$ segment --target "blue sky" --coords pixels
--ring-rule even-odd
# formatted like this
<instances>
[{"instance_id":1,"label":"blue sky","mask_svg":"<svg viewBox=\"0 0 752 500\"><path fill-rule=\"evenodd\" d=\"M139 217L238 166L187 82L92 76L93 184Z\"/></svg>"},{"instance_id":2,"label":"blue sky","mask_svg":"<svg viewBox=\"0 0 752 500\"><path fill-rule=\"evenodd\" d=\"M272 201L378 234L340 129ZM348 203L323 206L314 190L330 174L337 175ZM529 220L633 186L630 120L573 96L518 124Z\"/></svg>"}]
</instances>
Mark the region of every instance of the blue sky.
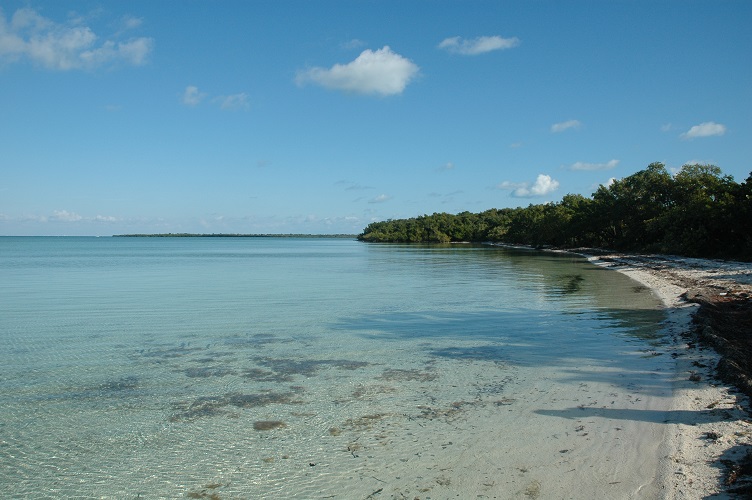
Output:
<instances>
[{"instance_id":1,"label":"blue sky","mask_svg":"<svg viewBox=\"0 0 752 500\"><path fill-rule=\"evenodd\" d=\"M685 163L710 163L742 182L752 170L752 3L747 0L699 1L179 1L4 1L0 8L0 235L98 235L165 232L236 233L358 233L372 221L442 212L479 211L560 200L566 193L592 194L599 184L637 172L656 160L675 170Z\"/></svg>"}]
</instances>

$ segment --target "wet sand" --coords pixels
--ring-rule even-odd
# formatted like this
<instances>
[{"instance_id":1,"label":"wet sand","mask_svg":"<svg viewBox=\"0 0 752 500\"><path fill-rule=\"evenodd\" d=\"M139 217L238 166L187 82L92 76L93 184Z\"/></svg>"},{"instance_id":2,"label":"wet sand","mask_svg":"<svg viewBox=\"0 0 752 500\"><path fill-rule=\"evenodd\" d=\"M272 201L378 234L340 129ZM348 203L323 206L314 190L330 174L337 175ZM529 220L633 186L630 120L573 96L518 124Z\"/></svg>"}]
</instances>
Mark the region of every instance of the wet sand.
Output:
<instances>
[{"instance_id":1,"label":"wet sand","mask_svg":"<svg viewBox=\"0 0 752 500\"><path fill-rule=\"evenodd\" d=\"M709 346L708 338L720 338L709 331L703 314L698 314L699 302L703 302L712 309L733 299L736 313L745 310L747 319L752 305L752 264L654 255L597 254L586 251L577 251L595 264L618 271L651 288L664 304L669 317L665 324L666 334L673 340L672 355L676 361L676 377L671 413L677 418L666 423L664 447L667 454L663 461L663 498L674 499L721 498L740 498L734 495L750 495L749 459L752 448L752 421L750 415L750 400L739 388L718 380L716 368L722 358L720 352L736 354L740 359L750 360L752 356L744 344L752 334L743 323L727 325L725 335L731 342L723 339L724 331L715 331L722 339ZM729 376L741 376L737 371Z\"/></svg>"}]
</instances>

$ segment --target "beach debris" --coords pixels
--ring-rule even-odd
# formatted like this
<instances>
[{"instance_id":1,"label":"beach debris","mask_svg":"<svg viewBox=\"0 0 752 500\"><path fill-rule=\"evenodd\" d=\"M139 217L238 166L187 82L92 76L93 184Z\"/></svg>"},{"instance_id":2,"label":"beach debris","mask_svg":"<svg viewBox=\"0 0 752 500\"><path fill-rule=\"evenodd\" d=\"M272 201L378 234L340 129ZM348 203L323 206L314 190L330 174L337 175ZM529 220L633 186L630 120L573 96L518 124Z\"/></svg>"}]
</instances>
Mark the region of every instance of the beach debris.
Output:
<instances>
[{"instance_id":1,"label":"beach debris","mask_svg":"<svg viewBox=\"0 0 752 500\"><path fill-rule=\"evenodd\" d=\"M190 492L186 494L186 498L199 499L219 500L220 496L215 492L209 490L214 490L223 486L221 483L213 483L203 486L202 490Z\"/></svg>"},{"instance_id":2,"label":"beach debris","mask_svg":"<svg viewBox=\"0 0 752 500\"><path fill-rule=\"evenodd\" d=\"M370 494L366 497L365 496L366 500L369 499L373 498L377 495L381 493L383 490L383 488L379 488Z\"/></svg>"},{"instance_id":3,"label":"beach debris","mask_svg":"<svg viewBox=\"0 0 752 500\"><path fill-rule=\"evenodd\" d=\"M448 486L451 484L451 480L448 478L444 476L438 476L440 477L436 478L436 483L440 485L441 486Z\"/></svg>"},{"instance_id":4,"label":"beach debris","mask_svg":"<svg viewBox=\"0 0 752 500\"><path fill-rule=\"evenodd\" d=\"M746 495L752 496L752 449L747 449L745 456L740 460L736 462L729 460L720 460L726 466L728 471L725 480L725 484L732 487L728 491L735 494Z\"/></svg>"},{"instance_id":5,"label":"beach debris","mask_svg":"<svg viewBox=\"0 0 752 500\"><path fill-rule=\"evenodd\" d=\"M534 479L531 483L529 483L524 492L525 496L532 499L536 499L540 497L542 486L540 482Z\"/></svg>"}]
</instances>

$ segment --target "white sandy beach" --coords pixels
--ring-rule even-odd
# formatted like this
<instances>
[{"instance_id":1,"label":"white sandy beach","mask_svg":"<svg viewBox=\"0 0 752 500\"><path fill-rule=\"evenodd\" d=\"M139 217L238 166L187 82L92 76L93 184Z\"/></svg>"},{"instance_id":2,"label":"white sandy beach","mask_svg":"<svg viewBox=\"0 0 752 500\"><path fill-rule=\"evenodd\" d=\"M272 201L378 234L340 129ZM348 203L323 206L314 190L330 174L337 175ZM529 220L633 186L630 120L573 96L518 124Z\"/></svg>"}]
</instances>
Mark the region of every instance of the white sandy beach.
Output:
<instances>
[{"instance_id":1,"label":"white sandy beach","mask_svg":"<svg viewBox=\"0 0 752 500\"><path fill-rule=\"evenodd\" d=\"M712 285L752 290L752 265L658 256L614 255L589 256L592 263L618 271L654 291L668 314L662 325L664 342L653 351L642 347L600 354L602 360L612 356L612 365L589 365L586 357L555 364L516 368L516 374L499 381L505 385L503 399L454 403L449 409L430 409L431 429L413 421L403 422L397 435L387 418L368 421L369 431L358 438L355 454L360 459L377 448L390 456L389 465L377 465L376 454L351 471L362 478L374 478L368 498L448 499L453 498L538 499L667 499L738 498L722 491L726 471L720 460L739 459L752 442L752 428L747 397L711 377L719 357L712 349L698 347L688 335L695 306L681 299L688 288ZM473 385L473 375L464 380L449 380L460 387ZM368 433L379 439L369 443ZM533 380L533 385L515 380Z\"/></svg>"},{"instance_id":2,"label":"white sandy beach","mask_svg":"<svg viewBox=\"0 0 752 500\"><path fill-rule=\"evenodd\" d=\"M664 446L666 453L663 469L663 499L735 498L722 492L725 471L720 461L738 459L752 443L752 425L749 412L750 402L743 394L712 378L712 372L720 357L712 349L692 347L682 335L690 329L692 313L697 306L684 301L681 296L691 287L704 286L718 287L720 294L724 288L749 292L752 288L752 264L661 256L598 255L588 257L593 263L614 269L651 288L663 302L668 313L668 318L665 324L666 333L673 341L677 375L670 414L675 416L666 426Z\"/></svg>"}]
</instances>

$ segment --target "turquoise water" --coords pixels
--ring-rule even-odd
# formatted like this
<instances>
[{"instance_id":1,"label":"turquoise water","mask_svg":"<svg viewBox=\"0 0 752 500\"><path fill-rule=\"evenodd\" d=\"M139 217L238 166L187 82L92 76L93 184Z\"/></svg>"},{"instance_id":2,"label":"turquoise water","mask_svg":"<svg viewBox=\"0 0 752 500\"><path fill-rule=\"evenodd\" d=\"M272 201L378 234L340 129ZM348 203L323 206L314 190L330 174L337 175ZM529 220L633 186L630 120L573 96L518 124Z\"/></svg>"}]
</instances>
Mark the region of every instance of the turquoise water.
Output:
<instances>
[{"instance_id":1,"label":"turquoise water","mask_svg":"<svg viewBox=\"0 0 752 500\"><path fill-rule=\"evenodd\" d=\"M457 422L482 424L490 418L545 418L514 402L543 386L595 383L592 373L603 371L610 391L628 390L615 372L668 370L667 358L650 355L661 348L655 333L663 315L653 294L620 274L597 268L579 257L469 245L426 246L372 245L341 239L232 238L24 238L0 237L0 484L5 496L29 498L364 498L375 492L437 498L455 496L459 469L421 489L421 482L436 459L427 452L449 454L472 433L452 434ZM657 381L640 388L647 395L665 395L666 385Z\"/></svg>"}]
</instances>

